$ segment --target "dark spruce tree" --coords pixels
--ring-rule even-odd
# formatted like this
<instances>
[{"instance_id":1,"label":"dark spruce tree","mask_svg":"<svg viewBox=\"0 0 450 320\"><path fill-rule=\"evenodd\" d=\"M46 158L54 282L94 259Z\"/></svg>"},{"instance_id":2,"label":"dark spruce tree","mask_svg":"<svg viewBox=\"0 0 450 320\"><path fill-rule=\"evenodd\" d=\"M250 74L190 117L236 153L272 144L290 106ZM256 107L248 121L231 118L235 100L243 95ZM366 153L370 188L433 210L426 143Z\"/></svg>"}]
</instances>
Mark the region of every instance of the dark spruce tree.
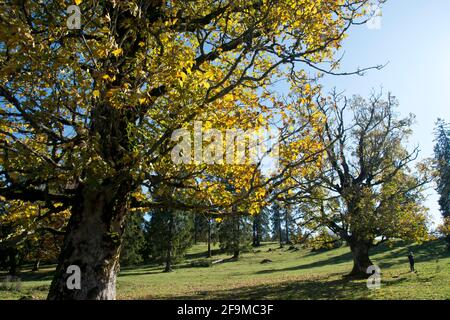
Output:
<instances>
[{"instance_id":1,"label":"dark spruce tree","mask_svg":"<svg viewBox=\"0 0 450 320\"><path fill-rule=\"evenodd\" d=\"M164 272L171 272L173 264L177 262L184 257L186 251L193 243L192 235L193 223L192 215L177 211L161 210L155 210L151 215L150 220L146 225L147 255L151 261L164 264Z\"/></svg>"},{"instance_id":2,"label":"dark spruce tree","mask_svg":"<svg viewBox=\"0 0 450 320\"><path fill-rule=\"evenodd\" d=\"M209 218L208 216L201 212L197 212L194 214L193 223L193 243L196 244L199 242L207 242L208 240Z\"/></svg>"},{"instance_id":3,"label":"dark spruce tree","mask_svg":"<svg viewBox=\"0 0 450 320\"><path fill-rule=\"evenodd\" d=\"M437 191L440 195L439 202L441 212L443 216L444 220L450 220L450 124L441 119L437 120L435 132L435 141L436 143L434 149L437 173ZM446 238L449 250L450 250L450 234L446 234Z\"/></svg>"},{"instance_id":4,"label":"dark spruce tree","mask_svg":"<svg viewBox=\"0 0 450 320\"><path fill-rule=\"evenodd\" d=\"M126 225L124 233L123 242L121 251L120 262L121 266L137 265L143 263L144 259L145 238L144 231L144 224L145 222L143 213L138 213L136 212L129 216Z\"/></svg>"},{"instance_id":5,"label":"dark spruce tree","mask_svg":"<svg viewBox=\"0 0 450 320\"><path fill-rule=\"evenodd\" d=\"M253 216L252 221L253 219L253 227L252 225L253 233L253 240L252 244L255 248L256 247L260 246L262 241L264 241L268 239L270 235L270 222L269 211L266 207L257 215Z\"/></svg>"},{"instance_id":6,"label":"dark spruce tree","mask_svg":"<svg viewBox=\"0 0 450 320\"><path fill-rule=\"evenodd\" d=\"M272 212L271 218L272 228L273 240L278 240L280 245L280 248L283 248L284 244L284 237L285 233L283 231L284 214L283 209L281 205L278 201L275 201L271 207L271 214Z\"/></svg>"},{"instance_id":7,"label":"dark spruce tree","mask_svg":"<svg viewBox=\"0 0 450 320\"><path fill-rule=\"evenodd\" d=\"M283 217L284 219L284 242L287 244L292 244L294 239L295 229L295 221L293 217L293 212L292 207L293 206L289 205L285 208Z\"/></svg>"},{"instance_id":8,"label":"dark spruce tree","mask_svg":"<svg viewBox=\"0 0 450 320\"><path fill-rule=\"evenodd\" d=\"M221 222L219 226L219 242L220 248L224 253L232 254L232 259L238 259L242 251L248 251L250 245L252 240L252 230L251 221L246 217L235 214L230 216L225 217Z\"/></svg>"},{"instance_id":9,"label":"dark spruce tree","mask_svg":"<svg viewBox=\"0 0 450 320\"><path fill-rule=\"evenodd\" d=\"M218 229L218 225L219 225L215 218L211 216L205 216L205 220L207 221L207 233L206 237L207 249L206 258L211 258L213 253L212 250L212 245L217 243L219 240L218 238L219 234Z\"/></svg>"}]
</instances>

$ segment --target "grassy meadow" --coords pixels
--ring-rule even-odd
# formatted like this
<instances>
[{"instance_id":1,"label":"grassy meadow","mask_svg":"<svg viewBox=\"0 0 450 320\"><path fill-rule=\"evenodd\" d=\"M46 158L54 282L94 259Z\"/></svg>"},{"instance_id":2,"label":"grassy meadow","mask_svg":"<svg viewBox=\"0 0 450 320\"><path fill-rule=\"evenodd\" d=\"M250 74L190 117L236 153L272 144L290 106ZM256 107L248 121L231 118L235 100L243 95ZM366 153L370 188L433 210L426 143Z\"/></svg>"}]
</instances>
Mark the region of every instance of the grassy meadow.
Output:
<instances>
[{"instance_id":1,"label":"grassy meadow","mask_svg":"<svg viewBox=\"0 0 450 320\"><path fill-rule=\"evenodd\" d=\"M371 254L372 261L382 269L381 289L369 290L366 285L366 280L347 279L345 276L352 268L352 258L348 247L319 252L287 247L280 249L276 243L266 243L250 252L244 253L238 261L226 261L227 256L219 253L216 247L213 258L209 262L224 259L225 261L208 266L206 258L206 244L199 244L190 249L185 260L178 264L171 273L162 273L163 266L150 265L122 268L117 281L117 299L124 299L450 299L450 253L446 251L444 241L436 240L419 245L399 242L392 246L382 246L372 249ZM19 283L0 283L0 299L45 299L50 283L54 266L43 266L37 273L25 268L21 270ZM416 260L416 273L410 273L407 256L409 248L413 250ZM261 263L266 258L273 262ZM0 274L3 279L5 274Z\"/></svg>"}]
</instances>

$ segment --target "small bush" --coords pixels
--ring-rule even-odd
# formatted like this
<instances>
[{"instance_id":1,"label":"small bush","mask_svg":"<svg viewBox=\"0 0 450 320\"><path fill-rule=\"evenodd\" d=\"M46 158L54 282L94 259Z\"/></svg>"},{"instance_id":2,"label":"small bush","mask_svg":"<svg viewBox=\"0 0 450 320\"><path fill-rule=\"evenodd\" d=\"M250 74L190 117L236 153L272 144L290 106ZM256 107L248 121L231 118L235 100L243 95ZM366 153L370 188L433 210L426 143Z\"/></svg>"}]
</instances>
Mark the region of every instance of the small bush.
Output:
<instances>
[{"instance_id":1,"label":"small bush","mask_svg":"<svg viewBox=\"0 0 450 320\"><path fill-rule=\"evenodd\" d=\"M41 285L37 287L36 288L37 291L41 291L48 292L50 288L50 285Z\"/></svg>"},{"instance_id":2,"label":"small bush","mask_svg":"<svg viewBox=\"0 0 450 320\"><path fill-rule=\"evenodd\" d=\"M5 278L1 279L0 280L0 290L3 291L16 291L20 292L22 288L22 285L21 280L19 277L11 276L6 276Z\"/></svg>"},{"instance_id":3,"label":"small bush","mask_svg":"<svg viewBox=\"0 0 450 320\"><path fill-rule=\"evenodd\" d=\"M212 261L207 259L203 259L199 260L196 260L191 262L190 265L192 267L197 267L201 268L202 267L211 267L212 265Z\"/></svg>"}]
</instances>

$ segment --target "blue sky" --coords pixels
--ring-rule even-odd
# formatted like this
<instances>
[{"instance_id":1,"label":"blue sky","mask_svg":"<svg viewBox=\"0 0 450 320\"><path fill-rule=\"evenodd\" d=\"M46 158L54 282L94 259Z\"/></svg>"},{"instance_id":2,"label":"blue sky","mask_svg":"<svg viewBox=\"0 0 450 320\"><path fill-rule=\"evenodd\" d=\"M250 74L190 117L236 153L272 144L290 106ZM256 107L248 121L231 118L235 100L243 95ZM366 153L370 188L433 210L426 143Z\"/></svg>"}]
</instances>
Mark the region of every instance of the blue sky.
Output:
<instances>
[{"instance_id":1,"label":"blue sky","mask_svg":"<svg viewBox=\"0 0 450 320\"><path fill-rule=\"evenodd\" d=\"M434 124L438 117L450 122L450 0L390 0L383 7L380 29L370 29L366 26L355 27L349 33L349 37L344 41L343 49L345 56L342 64L341 71L350 71L355 70L359 67L366 67L389 63L384 69L371 71L363 77L357 76L328 76L321 82L329 89L336 87L339 91L344 90L347 95L359 94L366 96L382 87L385 94L389 91L398 98L400 104L399 113L405 116L411 113L416 114L416 123L413 128L414 132L410 140L410 145L419 145L420 151L419 159L433 156L433 132ZM429 196L426 203L435 222L440 222L440 214L435 191L431 188L428 192Z\"/></svg>"}]
</instances>

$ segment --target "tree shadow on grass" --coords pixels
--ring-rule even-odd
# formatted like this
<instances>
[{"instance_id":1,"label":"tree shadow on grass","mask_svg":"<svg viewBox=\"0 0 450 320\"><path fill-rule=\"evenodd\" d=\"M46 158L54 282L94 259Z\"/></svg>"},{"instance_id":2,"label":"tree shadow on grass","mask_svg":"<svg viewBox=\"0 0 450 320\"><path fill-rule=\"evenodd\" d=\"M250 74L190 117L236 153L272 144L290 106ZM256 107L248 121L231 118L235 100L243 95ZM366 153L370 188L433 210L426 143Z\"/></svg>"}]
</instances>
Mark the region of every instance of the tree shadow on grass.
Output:
<instances>
[{"instance_id":1,"label":"tree shadow on grass","mask_svg":"<svg viewBox=\"0 0 450 320\"><path fill-rule=\"evenodd\" d=\"M392 266L404 264L408 267L408 260L407 256L410 249L414 252L416 263L425 262L442 259L450 256L450 253L446 249L444 240L434 240L421 244L412 244L405 241L397 241L394 246L390 247L384 244L374 247L370 250L370 256L374 262L382 268L388 268ZM329 257L325 259L295 266L278 269L268 269L255 272L258 274L264 274L317 268L344 263L351 263L353 258L349 247L347 247L349 251L341 255ZM319 252L312 252L307 255L317 255ZM380 257L374 257L377 255L383 255ZM332 254L332 249L329 254ZM301 257L298 261L301 262Z\"/></svg>"},{"instance_id":2,"label":"tree shadow on grass","mask_svg":"<svg viewBox=\"0 0 450 320\"><path fill-rule=\"evenodd\" d=\"M18 273L15 277L21 281L31 282L36 281L49 281L53 279L54 273L54 269L44 269L46 270L34 271L22 271ZM7 273L0 273L0 281L4 281L8 276Z\"/></svg>"},{"instance_id":3,"label":"tree shadow on grass","mask_svg":"<svg viewBox=\"0 0 450 320\"><path fill-rule=\"evenodd\" d=\"M369 299L370 290L368 289L365 281L355 281L343 278L329 280L330 276L313 280L307 280L291 281L269 284L253 286L245 286L236 288L206 292L199 292L191 295L177 296L175 297L171 296L163 297L163 299L210 299L214 300L219 299L258 300L272 299L281 300L344 300ZM404 278L390 281L390 285L404 281Z\"/></svg>"},{"instance_id":4,"label":"tree shadow on grass","mask_svg":"<svg viewBox=\"0 0 450 320\"><path fill-rule=\"evenodd\" d=\"M164 273L164 267L162 267L158 269L147 270L149 271L137 272L128 272L124 273L120 272L118 276L119 277L137 276L150 275L155 275L159 274Z\"/></svg>"},{"instance_id":5,"label":"tree shadow on grass","mask_svg":"<svg viewBox=\"0 0 450 320\"><path fill-rule=\"evenodd\" d=\"M285 268L277 269L269 269L257 271L256 274L264 274L278 272L294 271L299 270L307 269L316 268L339 264L343 263L347 263L352 261L352 255L350 251L349 252L336 256L330 257L326 259L313 262ZM301 259L298 260L301 261Z\"/></svg>"},{"instance_id":6,"label":"tree shadow on grass","mask_svg":"<svg viewBox=\"0 0 450 320\"><path fill-rule=\"evenodd\" d=\"M185 255L185 259L188 260L193 260L203 258L207 258L208 251L204 251L200 252L194 253L189 253ZM212 256L211 258L224 252L221 251L223 250L217 249L212 249L211 252Z\"/></svg>"},{"instance_id":7,"label":"tree shadow on grass","mask_svg":"<svg viewBox=\"0 0 450 320\"><path fill-rule=\"evenodd\" d=\"M383 254L383 256L375 258L379 261L379 266L382 268L387 268L396 265L404 264L405 266L409 266L409 264L407 256L410 250L414 253L416 263L435 261L437 262L441 259L450 257L450 252L447 251L445 247L445 241L438 239L419 244L410 243L405 241L400 241L396 243L394 247L390 247L384 244L378 247L375 247L371 252L372 257L378 254Z\"/></svg>"}]
</instances>

